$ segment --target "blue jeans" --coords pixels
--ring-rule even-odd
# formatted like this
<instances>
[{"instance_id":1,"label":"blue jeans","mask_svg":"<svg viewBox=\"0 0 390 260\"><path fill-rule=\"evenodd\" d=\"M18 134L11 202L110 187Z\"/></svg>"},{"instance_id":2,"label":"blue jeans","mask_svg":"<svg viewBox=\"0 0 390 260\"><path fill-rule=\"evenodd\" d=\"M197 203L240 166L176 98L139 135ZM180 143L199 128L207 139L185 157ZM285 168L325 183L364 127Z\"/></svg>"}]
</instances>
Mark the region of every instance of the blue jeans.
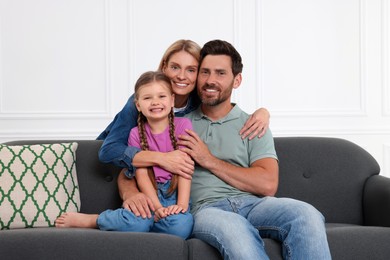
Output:
<instances>
[{"instance_id":1,"label":"blue jeans","mask_svg":"<svg viewBox=\"0 0 390 260\"><path fill-rule=\"evenodd\" d=\"M284 198L267 197L261 198L249 195L224 199L220 201L201 207L194 215L195 224L193 230L193 236L202 240L217 248L222 255L224 259L231 259L235 260L244 259L269 259L265 251L264 244L262 238L271 238L280 241L282 245L282 253L284 259L313 259L320 260L331 259L330 252L325 231L324 218L321 213L312 206L306 203L292 199Z\"/></svg>"},{"instance_id":2,"label":"blue jeans","mask_svg":"<svg viewBox=\"0 0 390 260\"><path fill-rule=\"evenodd\" d=\"M131 211L121 208L122 209L110 210L106 210L100 214L97 220L97 224L100 230L120 231L139 232L151 232L171 234L182 237L184 239L188 238L191 234L193 226L193 216L188 212L171 215L156 222L154 222L154 217L150 218L144 218L135 216ZM166 182L165 184L159 183L158 186L158 197L161 203L165 207L176 204L177 199L177 193L175 192L170 195L166 194L171 182Z\"/></svg>"}]
</instances>

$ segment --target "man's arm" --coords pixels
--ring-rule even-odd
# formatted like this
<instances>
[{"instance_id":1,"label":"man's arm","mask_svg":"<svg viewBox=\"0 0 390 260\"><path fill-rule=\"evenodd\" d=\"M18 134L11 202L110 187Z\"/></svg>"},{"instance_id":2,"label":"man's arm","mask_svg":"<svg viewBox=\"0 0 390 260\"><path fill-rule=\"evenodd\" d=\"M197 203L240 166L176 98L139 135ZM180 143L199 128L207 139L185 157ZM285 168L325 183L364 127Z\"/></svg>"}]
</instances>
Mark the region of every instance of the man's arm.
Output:
<instances>
[{"instance_id":1,"label":"man's arm","mask_svg":"<svg viewBox=\"0 0 390 260\"><path fill-rule=\"evenodd\" d=\"M117 184L118 184L119 194L123 201L123 208L127 209L133 212L137 216L141 216L144 218L151 218L151 210L153 211L155 210L151 199L144 194L140 192L138 188L136 183L135 178L130 179L126 177L124 173L127 169L123 169L120 173L118 177Z\"/></svg>"},{"instance_id":2,"label":"man's arm","mask_svg":"<svg viewBox=\"0 0 390 260\"><path fill-rule=\"evenodd\" d=\"M180 136L179 144L187 147L180 149L187 153L201 166L207 169L215 175L227 183L236 188L253 194L265 196L274 196L277 190L278 182L278 164L276 159L268 158L260 159L256 161L249 167L240 167L221 160L212 155L207 146L194 131L189 130L187 135Z\"/></svg>"}]
</instances>

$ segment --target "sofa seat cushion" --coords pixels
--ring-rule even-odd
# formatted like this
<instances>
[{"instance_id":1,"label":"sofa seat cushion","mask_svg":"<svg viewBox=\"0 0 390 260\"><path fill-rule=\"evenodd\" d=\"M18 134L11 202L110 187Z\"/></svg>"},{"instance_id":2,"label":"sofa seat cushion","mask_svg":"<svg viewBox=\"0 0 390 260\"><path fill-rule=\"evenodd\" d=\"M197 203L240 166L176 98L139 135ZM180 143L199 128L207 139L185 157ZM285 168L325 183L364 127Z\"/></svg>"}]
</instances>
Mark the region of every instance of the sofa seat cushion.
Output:
<instances>
[{"instance_id":1,"label":"sofa seat cushion","mask_svg":"<svg viewBox=\"0 0 390 260\"><path fill-rule=\"evenodd\" d=\"M54 222L57 217L64 212L69 211L77 212L80 208L80 198L76 168L76 151L78 144L74 142L72 143L40 144L32 145L15 145L15 146L0 144L0 229L54 226Z\"/></svg>"},{"instance_id":2,"label":"sofa seat cushion","mask_svg":"<svg viewBox=\"0 0 390 260\"><path fill-rule=\"evenodd\" d=\"M349 259L354 260L377 259L389 259L390 253L389 240L390 242L390 228L386 227L364 226L344 224L328 223L326 226L328 241L333 259Z\"/></svg>"},{"instance_id":3,"label":"sofa seat cushion","mask_svg":"<svg viewBox=\"0 0 390 260\"><path fill-rule=\"evenodd\" d=\"M185 240L173 235L153 233L122 232L108 231L102 231L95 229L67 228L37 228L33 229L15 229L2 231L0 237L1 256L12 256L12 259L54 259L58 260L65 259L156 259L162 260L167 259L188 259L188 247Z\"/></svg>"}]
</instances>

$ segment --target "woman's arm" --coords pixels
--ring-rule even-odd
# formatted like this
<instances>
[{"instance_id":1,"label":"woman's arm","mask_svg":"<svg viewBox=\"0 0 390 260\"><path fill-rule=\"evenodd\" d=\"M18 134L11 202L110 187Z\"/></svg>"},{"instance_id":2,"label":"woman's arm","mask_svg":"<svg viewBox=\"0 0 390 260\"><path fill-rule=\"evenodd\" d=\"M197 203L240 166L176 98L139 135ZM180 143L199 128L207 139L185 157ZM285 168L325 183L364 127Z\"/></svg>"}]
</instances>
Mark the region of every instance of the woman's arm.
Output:
<instances>
[{"instance_id":1,"label":"woman's arm","mask_svg":"<svg viewBox=\"0 0 390 260\"><path fill-rule=\"evenodd\" d=\"M139 149L128 145L128 138L130 130L137 125L138 112L135 106L134 101L134 96L132 95L127 102L123 108L115 117L113 121L99 137L99 139L104 139L102 146L99 151L99 158L101 162L108 163L112 163L117 166L124 168L128 168L133 171L132 161L135 154L141 150Z\"/></svg>"},{"instance_id":2,"label":"woman's arm","mask_svg":"<svg viewBox=\"0 0 390 260\"><path fill-rule=\"evenodd\" d=\"M248 118L248 119L240 131L240 134L244 140L248 135L250 140L258 136L259 138L263 136L267 130L269 126L270 113L269 112L266 108L261 108L257 110Z\"/></svg>"},{"instance_id":3,"label":"woman's arm","mask_svg":"<svg viewBox=\"0 0 390 260\"><path fill-rule=\"evenodd\" d=\"M169 172L170 172L191 180L194 169L194 163L190 156L184 152L177 150L173 150L175 151L165 153L153 151L142 151L136 154L133 159L133 163L134 167L145 167L158 166L164 169Z\"/></svg>"}]
</instances>

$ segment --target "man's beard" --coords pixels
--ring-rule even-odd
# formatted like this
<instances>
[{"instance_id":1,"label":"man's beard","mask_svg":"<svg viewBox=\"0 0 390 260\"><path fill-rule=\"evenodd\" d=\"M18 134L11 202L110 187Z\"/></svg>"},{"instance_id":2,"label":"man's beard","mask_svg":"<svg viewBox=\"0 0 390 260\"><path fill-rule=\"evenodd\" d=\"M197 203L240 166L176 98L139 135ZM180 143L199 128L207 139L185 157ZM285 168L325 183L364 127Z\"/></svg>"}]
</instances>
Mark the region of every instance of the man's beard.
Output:
<instances>
[{"instance_id":1,"label":"man's beard","mask_svg":"<svg viewBox=\"0 0 390 260\"><path fill-rule=\"evenodd\" d=\"M212 86L206 84L200 89L202 90L198 90L198 96L200 97L202 104L209 106L216 106L224 102L230 98L232 91L232 87L224 91L220 91L220 89L215 87L210 87ZM216 89L221 92L219 92L218 96L214 97L207 97L207 93L204 92L206 91L202 91L206 88L212 89Z\"/></svg>"}]
</instances>

